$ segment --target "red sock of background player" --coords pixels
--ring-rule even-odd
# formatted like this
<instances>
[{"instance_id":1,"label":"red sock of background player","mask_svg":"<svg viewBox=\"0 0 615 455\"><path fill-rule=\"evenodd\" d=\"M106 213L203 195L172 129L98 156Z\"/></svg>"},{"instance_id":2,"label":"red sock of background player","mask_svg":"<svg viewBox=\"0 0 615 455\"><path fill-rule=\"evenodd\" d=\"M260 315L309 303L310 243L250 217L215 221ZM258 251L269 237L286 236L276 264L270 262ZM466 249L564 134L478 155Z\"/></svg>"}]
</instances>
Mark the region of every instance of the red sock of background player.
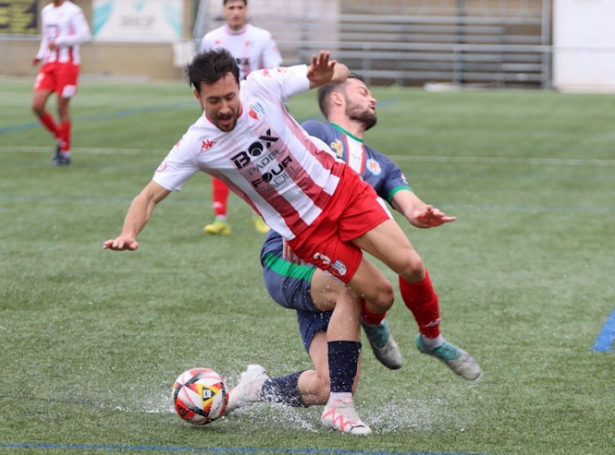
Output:
<instances>
[{"instance_id":1,"label":"red sock of background player","mask_svg":"<svg viewBox=\"0 0 615 455\"><path fill-rule=\"evenodd\" d=\"M60 124L59 129L60 151L61 153L66 154L70 153L70 147L71 143L70 139L72 122L64 122Z\"/></svg>"},{"instance_id":2,"label":"red sock of background player","mask_svg":"<svg viewBox=\"0 0 615 455\"><path fill-rule=\"evenodd\" d=\"M374 313L368 309L365 299L361 299L363 311L362 319L365 323L376 326L381 324L385 317L387 313L378 314Z\"/></svg>"},{"instance_id":3,"label":"red sock of background player","mask_svg":"<svg viewBox=\"0 0 615 455\"><path fill-rule=\"evenodd\" d=\"M46 112L45 112L43 116L40 119L41 124L49 131L53 134L56 139L59 139L59 129L50 113Z\"/></svg>"},{"instance_id":4,"label":"red sock of background player","mask_svg":"<svg viewBox=\"0 0 615 455\"><path fill-rule=\"evenodd\" d=\"M212 178L212 187L213 209L217 219L226 220L227 210L227 203L230 190L224 182L216 178Z\"/></svg>"},{"instance_id":5,"label":"red sock of background player","mask_svg":"<svg viewBox=\"0 0 615 455\"><path fill-rule=\"evenodd\" d=\"M425 276L424 280L416 283L411 283L399 278L400 291L405 304L413 314L424 340L424 344L429 348L433 348L441 345L444 341L441 335L440 328L440 317L438 296L434 290L427 269L425 269Z\"/></svg>"}]
</instances>

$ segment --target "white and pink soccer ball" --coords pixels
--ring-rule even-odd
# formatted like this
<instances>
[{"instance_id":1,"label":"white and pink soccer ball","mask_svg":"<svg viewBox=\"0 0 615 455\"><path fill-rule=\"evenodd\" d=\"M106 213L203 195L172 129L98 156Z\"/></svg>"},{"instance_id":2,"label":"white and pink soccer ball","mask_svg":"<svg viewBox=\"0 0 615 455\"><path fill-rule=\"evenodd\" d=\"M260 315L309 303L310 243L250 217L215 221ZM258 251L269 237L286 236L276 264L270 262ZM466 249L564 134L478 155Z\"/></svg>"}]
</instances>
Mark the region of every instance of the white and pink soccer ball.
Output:
<instances>
[{"instance_id":1,"label":"white and pink soccer ball","mask_svg":"<svg viewBox=\"0 0 615 455\"><path fill-rule=\"evenodd\" d=\"M228 402L228 395L225 381L218 373L211 369L205 368L193 368L182 373L176 380L173 386L172 397L174 408L181 419L196 425L206 425L220 418L225 412Z\"/></svg>"}]
</instances>

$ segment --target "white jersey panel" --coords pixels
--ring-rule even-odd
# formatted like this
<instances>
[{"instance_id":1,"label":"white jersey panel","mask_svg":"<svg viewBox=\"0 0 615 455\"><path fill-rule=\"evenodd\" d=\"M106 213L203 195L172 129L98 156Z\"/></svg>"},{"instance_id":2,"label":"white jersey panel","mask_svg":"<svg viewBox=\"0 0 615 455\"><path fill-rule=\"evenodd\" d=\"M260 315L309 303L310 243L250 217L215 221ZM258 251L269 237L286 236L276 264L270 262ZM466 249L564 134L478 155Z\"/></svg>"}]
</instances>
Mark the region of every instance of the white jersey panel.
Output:
<instances>
[{"instance_id":1,"label":"white jersey panel","mask_svg":"<svg viewBox=\"0 0 615 455\"><path fill-rule=\"evenodd\" d=\"M240 32L234 32L225 25L209 32L203 37L200 48L200 52L203 52L222 47L228 50L235 58L240 69L240 78L244 79L254 70L277 68L282 64L282 57L270 32L264 29L248 24Z\"/></svg>"},{"instance_id":2,"label":"white jersey panel","mask_svg":"<svg viewBox=\"0 0 615 455\"><path fill-rule=\"evenodd\" d=\"M43 8L41 13L42 21L42 38L37 57L45 63L56 62L64 63L71 62L76 64L80 64L79 45L91 40L91 35L89 27L81 9L76 5L70 1L66 1L60 6L56 8L52 2ZM59 46L56 50L50 51L48 46L52 42Z\"/></svg>"}]
</instances>

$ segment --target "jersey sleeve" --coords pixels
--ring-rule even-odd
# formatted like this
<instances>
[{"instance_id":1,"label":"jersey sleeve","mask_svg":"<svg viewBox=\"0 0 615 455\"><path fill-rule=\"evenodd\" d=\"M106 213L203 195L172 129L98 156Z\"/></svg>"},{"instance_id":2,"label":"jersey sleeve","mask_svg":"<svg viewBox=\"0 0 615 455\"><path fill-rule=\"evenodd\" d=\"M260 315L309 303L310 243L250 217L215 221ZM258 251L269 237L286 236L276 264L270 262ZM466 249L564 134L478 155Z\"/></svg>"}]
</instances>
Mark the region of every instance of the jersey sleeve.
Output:
<instances>
[{"instance_id":1,"label":"jersey sleeve","mask_svg":"<svg viewBox=\"0 0 615 455\"><path fill-rule=\"evenodd\" d=\"M283 61L277 45L271 34L269 34L264 44L263 51L263 60L264 68L276 68L281 66Z\"/></svg>"},{"instance_id":2,"label":"jersey sleeve","mask_svg":"<svg viewBox=\"0 0 615 455\"><path fill-rule=\"evenodd\" d=\"M212 49L212 41L210 40L208 35L206 34L202 39L200 44L199 53L203 53Z\"/></svg>"},{"instance_id":3,"label":"jersey sleeve","mask_svg":"<svg viewBox=\"0 0 615 455\"><path fill-rule=\"evenodd\" d=\"M413 191L409 185L402 171L394 162L384 155L372 149L371 150L373 155L379 163L385 177L382 181L381 187L377 189L378 195L389 202L393 199L393 197L398 191L403 190Z\"/></svg>"},{"instance_id":4,"label":"jersey sleeve","mask_svg":"<svg viewBox=\"0 0 615 455\"><path fill-rule=\"evenodd\" d=\"M67 47L85 43L91 40L91 34L90 29L82 11L79 9L74 12L70 20L73 33L69 35L60 35L54 40L56 45Z\"/></svg>"},{"instance_id":5,"label":"jersey sleeve","mask_svg":"<svg viewBox=\"0 0 615 455\"><path fill-rule=\"evenodd\" d=\"M191 142L184 136L171 150L157 169L153 177L154 181L169 191L180 191L187 180L199 170L198 164L191 151Z\"/></svg>"},{"instance_id":6,"label":"jersey sleeve","mask_svg":"<svg viewBox=\"0 0 615 455\"><path fill-rule=\"evenodd\" d=\"M281 102L286 103L295 95L306 92L310 90L310 82L307 76L307 65L297 65L297 66L274 68L276 69L267 69L255 71L249 74L246 80L251 87L259 86L267 93L281 100Z\"/></svg>"},{"instance_id":7,"label":"jersey sleeve","mask_svg":"<svg viewBox=\"0 0 615 455\"><path fill-rule=\"evenodd\" d=\"M319 121L313 120L308 120L304 122L303 121L302 126L309 135L316 137L322 140L326 143L330 142L333 138L332 137L330 128L324 123Z\"/></svg>"},{"instance_id":8,"label":"jersey sleeve","mask_svg":"<svg viewBox=\"0 0 615 455\"><path fill-rule=\"evenodd\" d=\"M43 32L38 52L35 57L40 60L44 60L49 44L48 40L47 35Z\"/></svg>"}]
</instances>

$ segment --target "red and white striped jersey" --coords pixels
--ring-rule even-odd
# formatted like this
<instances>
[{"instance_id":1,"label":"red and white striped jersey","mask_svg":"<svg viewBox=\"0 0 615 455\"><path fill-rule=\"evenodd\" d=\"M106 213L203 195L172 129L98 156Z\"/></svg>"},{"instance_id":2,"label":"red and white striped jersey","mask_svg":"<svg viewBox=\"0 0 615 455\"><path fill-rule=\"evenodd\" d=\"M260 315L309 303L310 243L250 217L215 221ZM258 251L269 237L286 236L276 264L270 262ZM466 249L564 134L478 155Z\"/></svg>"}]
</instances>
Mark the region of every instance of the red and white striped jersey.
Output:
<instances>
[{"instance_id":1,"label":"red and white striped jersey","mask_svg":"<svg viewBox=\"0 0 615 455\"><path fill-rule=\"evenodd\" d=\"M88 41L91 39L91 33L86 20L80 7L67 0L58 7L51 3L42 8L42 38L38 53L36 57L46 63L56 62L63 63L71 62L76 64L80 64L79 45ZM53 42L60 47L50 52L48 45Z\"/></svg>"},{"instance_id":2,"label":"red and white striped jersey","mask_svg":"<svg viewBox=\"0 0 615 455\"><path fill-rule=\"evenodd\" d=\"M203 52L222 47L228 50L235 58L240 69L240 78L245 79L249 73L256 70L278 68L282 63L282 57L270 32L264 29L248 24L241 31L235 32L225 25L209 32L203 37L200 48L200 52Z\"/></svg>"},{"instance_id":3,"label":"red and white striped jersey","mask_svg":"<svg viewBox=\"0 0 615 455\"><path fill-rule=\"evenodd\" d=\"M204 115L195 122L173 148L154 174L153 180L170 191L179 190L188 179L199 170L222 180L234 192L247 202L262 215L266 223L285 238L291 240L313 222L330 200L338 185L344 164L321 140L309 136L291 116L284 105L292 96L310 90L306 64L292 67L257 71L250 74L246 80L241 82L239 94L241 109L235 128L229 132L222 132Z\"/></svg>"}]
</instances>

